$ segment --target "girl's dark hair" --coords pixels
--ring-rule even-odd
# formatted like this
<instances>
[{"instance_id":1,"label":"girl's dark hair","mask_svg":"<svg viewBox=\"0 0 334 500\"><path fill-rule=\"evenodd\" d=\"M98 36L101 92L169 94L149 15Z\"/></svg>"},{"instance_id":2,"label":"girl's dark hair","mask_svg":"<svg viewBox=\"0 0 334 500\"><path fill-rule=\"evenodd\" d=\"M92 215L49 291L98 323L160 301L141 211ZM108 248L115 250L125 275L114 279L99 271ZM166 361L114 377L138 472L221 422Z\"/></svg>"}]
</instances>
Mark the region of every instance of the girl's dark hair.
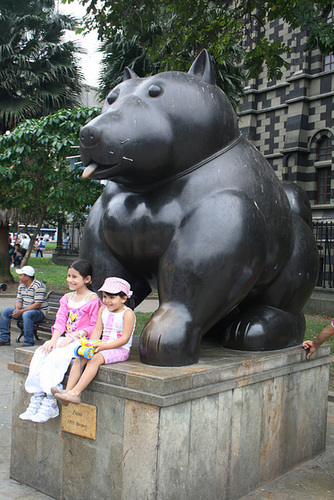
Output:
<instances>
[{"instance_id":1,"label":"girl's dark hair","mask_svg":"<svg viewBox=\"0 0 334 500\"><path fill-rule=\"evenodd\" d=\"M93 271L92 264L88 261L83 259L79 259L74 262L68 266L68 269L72 268L78 272L83 278L87 278L85 277L90 276L92 277ZM91 283L86 286L91 290L92 290Z\"/></svg>"},{"instance_id":2,"label":"girl's dark hair","mask_svg":"<svg viewBox=\"0 0 334 500\"><path fill-rule=\"evenodd\" d=\"M126 294L122 291L121 291L117 293L112 293L106 292L104 291L105 294L112 297L113 296L119 296L122 298L126 297L127 299L125 303L126 306L132 309L134 309L135 305L134 299L132 297L128 298Z\"/></svg>"}]
</instances>

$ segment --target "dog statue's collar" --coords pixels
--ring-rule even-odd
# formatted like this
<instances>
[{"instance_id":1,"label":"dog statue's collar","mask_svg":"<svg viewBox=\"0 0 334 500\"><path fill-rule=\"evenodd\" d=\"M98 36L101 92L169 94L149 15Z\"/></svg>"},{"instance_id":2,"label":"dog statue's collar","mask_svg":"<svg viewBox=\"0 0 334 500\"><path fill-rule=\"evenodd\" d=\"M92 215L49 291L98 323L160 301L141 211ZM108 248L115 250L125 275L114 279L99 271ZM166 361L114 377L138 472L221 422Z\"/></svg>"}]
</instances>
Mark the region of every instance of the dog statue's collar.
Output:
<instances>
[{"instance_id":1,"label":"dog statue's collar","mask_svg":"<svg viewBox=\"0 0 334 500\"><path fill-rule=\"evenodd\" d=\"M158 181L142 186L126 186L128 190L132 191L136 193L140 193L148 191L160 186L174 181L185 176L203 166L213 160L222 155L231 149L239 143L243 136L240 134L237 138L228 145L220 150L216 152L212 155L204 159L198 163L179 173L175 174L160 181Z\"/></svg>"}]
</instances>

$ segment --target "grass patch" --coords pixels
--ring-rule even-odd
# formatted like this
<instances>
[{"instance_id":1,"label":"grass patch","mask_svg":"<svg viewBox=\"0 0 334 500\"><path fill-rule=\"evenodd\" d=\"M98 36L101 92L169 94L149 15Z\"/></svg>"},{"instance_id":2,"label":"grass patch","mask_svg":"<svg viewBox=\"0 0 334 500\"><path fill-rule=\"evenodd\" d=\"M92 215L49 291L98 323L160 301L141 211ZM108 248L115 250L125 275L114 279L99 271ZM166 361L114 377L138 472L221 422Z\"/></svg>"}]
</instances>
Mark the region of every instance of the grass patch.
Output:
<instances>
[{"instance_id":1,"label":"grass patch","mask_svg":"<svg viewBox=\"0 0 334 500\"><path fill-rule=\"evenodd\" d=\"M135 313L136 317L136 326L135 330L134 335L139 335L142 331L144 327L149 320L152 314L152 313L137 312Z\"/></svg>"},{"instance_id":2,"label":"grass patch","mask_svg":"<svg viewBox=\"0 0 334 500\"><path fill-rule=\"evenodd\" d=\"M46 246L45 251L48 252L52 252L56 249L57 243L52 241L53 242L48 241L46 244Z\"/></svg>"},{"instance_id":3,"label":"grass patch","mask_svg":"<svg viewBox=\"0 0 334 500\"><path fill-rule=\"evenodd\" d=\"M52 290L61 293L66 293L68 290L68 286L66 281L67 273L67 266L60 266L53 263L51 258L31 257L30 256L28 264L34 267L36 276L36 280L37 279L45 283L48 291ZM15 282L19 282L18 276L14 271L12 274L14 278Z\"/></svg>"}]
</instances>

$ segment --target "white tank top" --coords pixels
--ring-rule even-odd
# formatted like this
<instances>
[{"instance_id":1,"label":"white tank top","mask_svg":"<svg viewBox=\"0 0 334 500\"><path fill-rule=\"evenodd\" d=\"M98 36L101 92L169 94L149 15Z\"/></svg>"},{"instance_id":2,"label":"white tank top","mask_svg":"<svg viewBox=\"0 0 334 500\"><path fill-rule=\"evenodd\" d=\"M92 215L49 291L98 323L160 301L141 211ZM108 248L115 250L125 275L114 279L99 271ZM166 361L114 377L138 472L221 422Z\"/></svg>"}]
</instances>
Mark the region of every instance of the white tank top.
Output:
<instances>
[{"instance_id":1,"label":"white tank top","mask_svg":"<svg viewBox=\"0 0 334 500\"><path fill-rule=\"evenodd\" d=\"M68 300L68 305L70 308L74 308L74 309L82 307L88 300L91 295L95 293L94 292L90 292L79 302L73 301L72 299L75 293L76 292L73 292L69 295Z\"/></svg>"},{"instance_id":2,"label":"white tank top","mask_svg":"<svg viewBox=\"0 0 334 500\"><path fill-rule=\"evenodd\" d=\"M130 308L124 306L124 310L117 313L109 312L107 308L104 309L102 313L103 331L102 341L106 343L116 340L122 336L123 326L123 317L126 310ZM133 335L135 328L135 324L130 338L127 344L126 344L121 347L130 350L132 343Z\"/></svg>"}]
</instances>

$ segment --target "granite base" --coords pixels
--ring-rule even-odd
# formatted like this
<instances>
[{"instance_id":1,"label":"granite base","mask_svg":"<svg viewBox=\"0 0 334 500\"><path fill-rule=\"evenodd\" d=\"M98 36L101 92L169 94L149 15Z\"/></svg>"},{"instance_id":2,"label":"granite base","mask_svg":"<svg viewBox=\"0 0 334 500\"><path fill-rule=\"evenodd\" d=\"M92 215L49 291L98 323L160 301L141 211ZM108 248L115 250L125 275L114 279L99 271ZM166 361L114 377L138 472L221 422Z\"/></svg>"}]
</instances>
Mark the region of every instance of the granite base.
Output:
<instances>
[{"instance_id":1,"label":"granite base","mask_svg":"<svg viewBox=\"0 0 334 500\"><path fill-rule=\"evenodd\" d=\"M322 346L312 360L306 361L305 352L301 347L262 353L248 353L223 349L208 343L203 343L200 360L196 365L168 368L144 365L139 362L138 348L134 346L129 361L101 368L96 378L83 393L82 402L97 407L95 440L62 431L60 417L42 424L20 421L18 416L26 407L30 398L23 387L34 348L16 348L14 363L8 365L15 372L14 387L11 463L11 477L57 499L168 500L237 499L322 452L325 447L330 351L329 346Z\"/></svg>"}]
</instances>

